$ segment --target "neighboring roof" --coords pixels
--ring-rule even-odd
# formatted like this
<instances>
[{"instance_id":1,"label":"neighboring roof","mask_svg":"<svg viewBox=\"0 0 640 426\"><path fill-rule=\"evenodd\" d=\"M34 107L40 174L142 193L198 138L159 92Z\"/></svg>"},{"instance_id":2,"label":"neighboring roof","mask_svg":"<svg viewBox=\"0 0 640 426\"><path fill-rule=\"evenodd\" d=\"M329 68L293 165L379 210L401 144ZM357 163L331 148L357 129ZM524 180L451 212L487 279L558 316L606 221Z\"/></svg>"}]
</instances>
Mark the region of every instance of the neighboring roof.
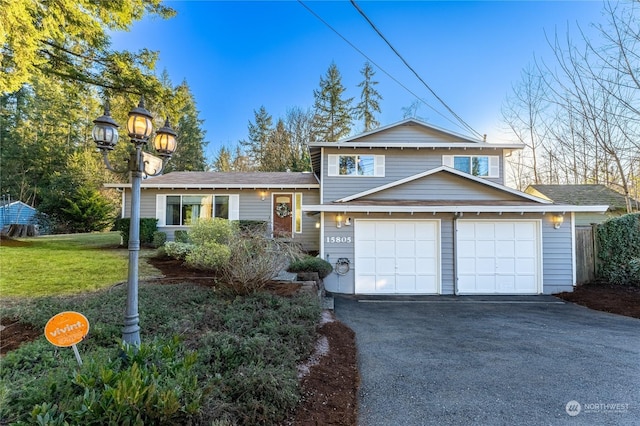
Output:
<instances>
[{"instance_id":1,"label":"neighboring roof","mask_svg":"<svg viewBox=\"0 0 640 426\"><path fill-rule=\"evenodd\" d=\"M9 209L20 208L20 209L27 208L25 209L31 210L35 212L36 210L35 208L21 201L14 201L10 203L1 204L0 207L2 209Z\"/></svg>"},{"instance_id":2,"label":"neighboring roof","mask_svg":"<svg viewBox=\"0 0 640 426\"><path fill-rule=\"evenodd\" d=\"M548 204L552 201L524 193L497 183L468 174L446 166L441 166L436 168L402 179L365 191L337 200L335 202L348 202L397 186L425 177L441 172L456 175L463 178L520 197L524 200L533 201L539 203Z\"/></svg>"},{"instance_id":3,"label":"neighboring roof","mask_svg":"<svg viewBox=\"0 0 640 426\"><path fill-rule=\"evenodd\" d=\"M225 188L241 189L246 188L319 188L319 184L315 176L309 172L171 172L163 175L142 180L141 188L178 188L182 189ZM131 188L131 183L122 184L111 183L104 186L115 188Z\"/></svg>"},{"instance_id":4,"label":"neighboring roof","mask_svg":"<svg viewBox=\"0 0 640 426\"><path fill-rule=\"evenodd\" d=\"M548 199L556 203L563 203L577 205L608 205L611 210L626 210L625 196L601 184L584 184L582 185L529 185L525 191L530 194Z\"/></svg>"}]
</instances>

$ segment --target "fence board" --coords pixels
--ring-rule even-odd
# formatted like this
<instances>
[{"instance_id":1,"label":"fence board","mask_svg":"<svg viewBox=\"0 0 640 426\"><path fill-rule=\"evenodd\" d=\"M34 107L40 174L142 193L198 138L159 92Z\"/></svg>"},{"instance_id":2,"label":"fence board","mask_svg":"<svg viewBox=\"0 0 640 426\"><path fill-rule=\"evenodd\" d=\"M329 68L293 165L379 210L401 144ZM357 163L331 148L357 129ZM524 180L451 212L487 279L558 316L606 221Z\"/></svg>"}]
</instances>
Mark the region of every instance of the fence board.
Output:
<instances>
[{"instance_id":1,"label":"fence board","mask_svg":"<svg viewBox=\"0 0 640 426\"><path fill-rule=\"evenodd\" d=\"M595 264L594 235L593 228L589 226L590 227L576 227L575 231L576 263L576 280L578 285L593 281L595 278Z\"/></svg>"}]
</instances>

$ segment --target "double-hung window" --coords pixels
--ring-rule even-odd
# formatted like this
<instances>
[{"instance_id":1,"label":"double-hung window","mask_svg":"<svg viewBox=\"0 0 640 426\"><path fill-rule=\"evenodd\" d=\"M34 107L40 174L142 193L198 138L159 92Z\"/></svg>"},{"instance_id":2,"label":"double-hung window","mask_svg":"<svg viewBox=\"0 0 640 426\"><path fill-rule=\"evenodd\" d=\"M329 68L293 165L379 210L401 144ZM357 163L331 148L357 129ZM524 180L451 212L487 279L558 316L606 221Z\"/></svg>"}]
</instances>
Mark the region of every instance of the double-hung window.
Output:
<instances>
[{"instance_id":1,"label":"double-hung window","mask_svg":"<svg viewBox=\"0 0 640 426\"><path fill-rule=\"evenodd\" d=\"M347 155L342 155L330 154L328 157L328 176L353 176L376 177L384 177L385 173L384 155L357 155L353 154Z\"/></svg>"},{"instance_id":2,"label":"double-hung window","mask_svg":"<svg viewBox=\"0 0 640 426\"><path fill-rule=\"evenodd\" d=\"M443 155L443 165L476 176L480 177L499 178L499 157L497 156L456 155Z\"/></svg>"}]
</instances>

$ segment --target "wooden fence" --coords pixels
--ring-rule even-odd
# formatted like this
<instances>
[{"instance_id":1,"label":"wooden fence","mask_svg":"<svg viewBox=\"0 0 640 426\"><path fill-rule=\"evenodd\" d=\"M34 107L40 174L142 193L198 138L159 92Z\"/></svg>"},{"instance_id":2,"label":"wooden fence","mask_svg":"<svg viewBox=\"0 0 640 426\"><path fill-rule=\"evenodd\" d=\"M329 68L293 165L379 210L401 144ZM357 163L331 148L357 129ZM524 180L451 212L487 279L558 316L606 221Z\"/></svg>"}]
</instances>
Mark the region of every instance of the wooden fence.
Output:
<instances>
[{"instance_id":1,"label":"wooden fence","mask_svg":"<svg viewBox=\"0 0 640 426\"><path fill-rule=\"evenodd\" d=\"M575 227L576 267L576 283L579 285L595 280L596 264L596 254L595 239L596 225L592 226L580 227Z\"/></svg>"}]
</instances>

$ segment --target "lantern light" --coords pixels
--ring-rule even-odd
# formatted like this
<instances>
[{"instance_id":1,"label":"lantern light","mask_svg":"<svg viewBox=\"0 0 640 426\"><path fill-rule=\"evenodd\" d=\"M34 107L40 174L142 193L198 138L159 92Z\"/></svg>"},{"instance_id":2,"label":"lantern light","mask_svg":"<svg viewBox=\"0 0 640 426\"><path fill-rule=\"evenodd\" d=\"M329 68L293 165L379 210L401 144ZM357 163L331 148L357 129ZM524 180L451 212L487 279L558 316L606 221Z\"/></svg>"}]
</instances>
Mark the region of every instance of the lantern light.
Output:
<instances>
[{"instance_id":1,"label":"lantern light","mask_svg":"<svg viewBox=\"0 0 640 426\"><path fill-rule=\"evenodd\" d=\"M138 106L132 109L128 114L127 129L129 137L134 140L146 142L149 138L153 130L152 121L152 116L149 111L145 109L143 97L141 98Z\"/></svg>"},{"instance_id":2,"label":"lantern light","mask_svg":"<svg viewBox=\"0 0 640 426\"><path fill-rule=\"evenodd\" d=\"M176 132L172 129L168 117L165 122L164 126L157 130L156 135L154 139L154 147L155 149L161 157L170 157L174 153L177 146L176 137Z\"/></svg>"}]
</instances>

